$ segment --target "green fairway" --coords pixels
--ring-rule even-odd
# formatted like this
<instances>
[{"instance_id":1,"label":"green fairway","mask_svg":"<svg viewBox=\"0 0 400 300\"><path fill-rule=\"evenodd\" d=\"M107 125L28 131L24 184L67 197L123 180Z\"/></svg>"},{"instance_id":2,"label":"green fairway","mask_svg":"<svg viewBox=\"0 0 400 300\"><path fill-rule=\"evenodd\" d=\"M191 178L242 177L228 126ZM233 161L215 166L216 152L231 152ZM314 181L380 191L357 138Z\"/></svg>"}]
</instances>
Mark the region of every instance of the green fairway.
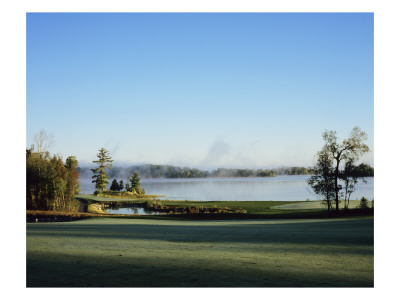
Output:
<instances>
[{"instance_id":1,"label":"green fairway","mask_svg":"<svg viewBox=\"0 0 400 300\"><path fill-rule=\"evenodd\" d=\"M324 205L323 201L299 201L297 202L292 202L288 204L282 204L282 202L281 201L279 205L271 207L274 209L285 210L295 210L324 209L326 210L327 206L325 205ZM351 200L350 199L348 208L352 209L356 208L360 205L360 201L358 200ZM343 209L344 204L343 201L339 204L339 209ZM370 207L372 206L372 201L368 201L369 208ZM335 207L335 205L333 202L333 207Z\"/></svg>"},{"instance_id":2,"label":"green fairway","mask_svg":"<svg viewBox=\"0 0 400 300\"><path fill-rule=\"evenodd\" d=\"M204 221L113 218L98 217L79 221L59 223L27 223L27 287L34 287L205 287L290 287L295 286L318 287L358 287L373 286L373 217L300 220L242 220Z\"/></svg>"}]
</instances>

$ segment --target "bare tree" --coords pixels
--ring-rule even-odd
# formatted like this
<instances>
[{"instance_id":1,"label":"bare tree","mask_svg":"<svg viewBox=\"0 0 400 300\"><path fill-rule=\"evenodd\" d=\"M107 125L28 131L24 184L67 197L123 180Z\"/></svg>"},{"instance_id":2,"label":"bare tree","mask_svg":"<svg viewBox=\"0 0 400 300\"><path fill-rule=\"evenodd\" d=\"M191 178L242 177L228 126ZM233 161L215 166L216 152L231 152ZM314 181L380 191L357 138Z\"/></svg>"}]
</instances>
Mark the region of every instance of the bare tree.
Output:
<instances>
[{"instance_id":1,"label":"bare tree","mask_svg":"<svg viewBox=\"0 0 400 300\"><path fill-rule=\"evenodd\" d=\"M34 136L34 139L37 151L42 157L54 144L54 136L50 134L49 134L43 129L41 129L39 133Z\"/></svg>"}]
</instances>

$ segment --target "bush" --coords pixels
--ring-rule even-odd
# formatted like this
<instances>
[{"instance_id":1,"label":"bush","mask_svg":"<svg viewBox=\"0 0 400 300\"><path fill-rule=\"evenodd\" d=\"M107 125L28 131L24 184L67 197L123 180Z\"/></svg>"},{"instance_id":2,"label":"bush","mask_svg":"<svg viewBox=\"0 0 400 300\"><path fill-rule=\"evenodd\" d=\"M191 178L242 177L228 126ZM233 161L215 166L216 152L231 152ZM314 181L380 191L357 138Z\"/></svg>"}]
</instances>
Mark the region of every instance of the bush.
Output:
<instances>
[{"instance_id":1,"label":"bush","mask_svg":"<svg viewBox=\"0 0 400 300\"><path fill-rule=\"evenodd\" d=\"M105 213L102 209L102 208L101 204L89 204L88 207L88 212L91 213L101 214Z\"/></svg>"}]
</instances>

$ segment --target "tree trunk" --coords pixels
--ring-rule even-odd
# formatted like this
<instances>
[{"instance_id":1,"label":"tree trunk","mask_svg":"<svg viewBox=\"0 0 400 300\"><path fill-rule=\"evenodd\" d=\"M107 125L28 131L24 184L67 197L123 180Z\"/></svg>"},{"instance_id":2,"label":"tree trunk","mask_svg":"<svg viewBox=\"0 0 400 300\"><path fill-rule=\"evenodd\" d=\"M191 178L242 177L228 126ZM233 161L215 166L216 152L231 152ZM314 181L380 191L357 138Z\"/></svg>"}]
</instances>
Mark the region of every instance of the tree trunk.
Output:
<instances>
[{"instance_id":1,"label":"tree trunk","mask_svg":"<svg viewBox=\"0 0 400 300\"><path fill-rule=\"evenodd\" d=\"M335 178L335 197L336 207L336 211L339 211L339 202L338 191L339 193L338 183L339 165L340 160L339 159L339 155L335 158L336 160Z\"/></svg>"},{"instance_id":2,"label":"tree trunk","mask_svg":"<svg viewBox=\"0 0 400 300\"><path fill-rule=\"evenodd\" d=\"M329 197L329 189L326 194L326 198L328 209L329 212L331 209L331 203Z\"/></svg>"}]
</instances>

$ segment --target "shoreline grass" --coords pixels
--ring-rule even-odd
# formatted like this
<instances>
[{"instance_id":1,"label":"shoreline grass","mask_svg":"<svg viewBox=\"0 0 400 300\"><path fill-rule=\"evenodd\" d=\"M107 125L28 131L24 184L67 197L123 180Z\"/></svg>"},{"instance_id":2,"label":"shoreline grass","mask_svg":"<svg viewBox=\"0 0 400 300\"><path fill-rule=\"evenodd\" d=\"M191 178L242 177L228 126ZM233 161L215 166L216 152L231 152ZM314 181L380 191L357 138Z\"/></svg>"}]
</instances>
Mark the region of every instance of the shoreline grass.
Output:
<instances>
[{"instance_id":1,"label":"shoreline grass","mask_svg":"<svg viewBox=\"0 0 400 300\"><path fill-rule=\"evenodd\" d=\"M60 212L38 211L26 211L26 220L28 223L33 222L57 222L72 221L90 218L130 219L168 220L249 220L253 220L257 219L264 220L293 219L315 219L319 218L330 219L335 219L344 217L348 218L369 217L375 215L373 210L355 210L350 210L335 212L329 212L325 210L272 210L268 213L256 214L258 213L249 213L245 214L241 213L204 213L182 214L178 213L174 214L142 215L112 214L86 213L70 213Z\"/></svg>"}]
</instances>

